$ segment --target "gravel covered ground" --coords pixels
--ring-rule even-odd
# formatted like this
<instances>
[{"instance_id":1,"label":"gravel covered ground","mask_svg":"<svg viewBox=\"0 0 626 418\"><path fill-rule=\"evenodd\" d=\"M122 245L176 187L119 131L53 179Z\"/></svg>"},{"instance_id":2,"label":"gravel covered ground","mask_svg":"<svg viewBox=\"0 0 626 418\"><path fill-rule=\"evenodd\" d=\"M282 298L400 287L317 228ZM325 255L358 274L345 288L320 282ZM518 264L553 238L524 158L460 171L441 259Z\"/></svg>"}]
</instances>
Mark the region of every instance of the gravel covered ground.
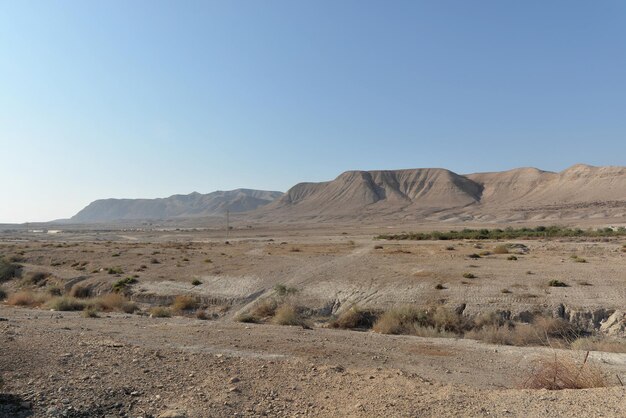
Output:
<instances>
[{"instance_id":1,"label":"gravel covered ground","mask_svg":"<svg viewBox=\"0 0 626 418\"><path fill-rule=\"evenodd\" d=\"M0 369L4 382L0 397L0 415L10 417L131 417L312 416L454 416L525 417L529 416L570 417L626 417L626 388L618 386L597 389L556 391L517 389L532 368L533 360L549 356L584 356L580 353L538 348L501 347L466 340L389 336L366 332L240 324L225 320L206 321L184 318L150 318L145 316L113 314L95 318L83 318L77 313L62 313L1 306L0 314ZM616 376L626 377L626 354L591 353L591 361L601 366L612 384L619 385Z\"/></svg>"}]
</instances>

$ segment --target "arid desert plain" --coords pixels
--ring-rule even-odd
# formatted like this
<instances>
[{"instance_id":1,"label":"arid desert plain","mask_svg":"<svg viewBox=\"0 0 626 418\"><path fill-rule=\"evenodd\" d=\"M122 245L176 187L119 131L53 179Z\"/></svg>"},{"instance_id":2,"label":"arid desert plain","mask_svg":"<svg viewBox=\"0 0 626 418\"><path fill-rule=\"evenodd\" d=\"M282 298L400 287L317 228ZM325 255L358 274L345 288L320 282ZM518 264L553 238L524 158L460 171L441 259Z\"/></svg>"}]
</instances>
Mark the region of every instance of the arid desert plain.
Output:
<instances>
[{"instance_id":1,"label":"arid desert plain","mask_svg":"<svg viewBox=\"0 0 626 418\"><path fill-rule=\"evenodd\" d=\"M59 232L19 229L0 232L4 301L0 307L0 370L3 382L0 411L3 416L84 417L327 416L482 416L499 417L556 416L614 417L626 415L626 344L624 340L624 312L626 297L626 236L617 227L609 233L511 238L387 239L412 227L328 225L215 228L77 228ZM416 228L422 231L448 230L432 224ZM584 225L585 231L596 231L599 226Z\"/></svg>"}]
</instances>

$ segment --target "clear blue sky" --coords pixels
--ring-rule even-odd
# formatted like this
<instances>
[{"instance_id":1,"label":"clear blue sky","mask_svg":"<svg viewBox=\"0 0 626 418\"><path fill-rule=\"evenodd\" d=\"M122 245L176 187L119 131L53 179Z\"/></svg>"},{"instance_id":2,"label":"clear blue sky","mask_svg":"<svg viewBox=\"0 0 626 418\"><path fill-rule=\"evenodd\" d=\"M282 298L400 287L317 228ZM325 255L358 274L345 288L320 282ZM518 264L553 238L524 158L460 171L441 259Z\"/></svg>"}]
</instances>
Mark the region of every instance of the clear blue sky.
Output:
<instances>
[{"instance_id":1,"label":"clear blue sky","mask_svg":"<svg viewBox=\"0 0 626 418\"><path fill-rule=\"evenodd\" d=\"M164 197L175 193L204 192L241 187L284 190L298 182L329 180L345 170L444 167L459 173L502 170L527 165L557 171L579 162L600 165L626 165L626 2L619 0L589 1L465 1L346 1L62 1L0 0L0 174L4 197L0 206L0 222L40 221L70 216L94 199L108 197Z\"/></svg>"}]
</instances>

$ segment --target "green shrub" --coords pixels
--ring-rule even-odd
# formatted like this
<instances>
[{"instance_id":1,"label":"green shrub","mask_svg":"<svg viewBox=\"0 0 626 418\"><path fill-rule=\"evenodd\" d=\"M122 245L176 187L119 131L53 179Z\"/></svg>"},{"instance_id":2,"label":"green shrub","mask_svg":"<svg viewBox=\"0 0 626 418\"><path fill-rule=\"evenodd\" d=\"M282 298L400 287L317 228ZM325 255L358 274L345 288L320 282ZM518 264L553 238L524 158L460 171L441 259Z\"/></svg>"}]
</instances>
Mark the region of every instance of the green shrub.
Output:
<instances>
[{"instance_id":1,"label":"green shrub","mask_svg":"<svg viewBox=\"0 0 626 418\"><path fill-rule=\"evenodd\" d=\"M202 281L198 279L193 279L195 280L192 280L191 284L194 286L198 286L202 284Z\"/></svg>"},{"instance_id":2,"label":"green shrub","mask_svg":"<svg viewBox=\"0 0 626 418\"><path fill-rule=\"evenodd\" d=\"M7 298L8 294L7 293L4 289L0 287L0 301L2 301Z\"/></svg>"},{"instance_id":3,"label":"green shrub","mask_svg":"<svg viewBox=\"0 0 626 418\"><path fill-rule=\"evenodd\" d=\"M285 296L285 295L297 293L298 290L295 288L286 286L282 284L276 284L274 287L274 291L280 296Z\"/></svg>"},{"instance_id":4,"label":"green shrub","mask_svg":"<svg viewBox=\"0 0 626 418\"><path fill-rule=\"evenodd\" d=\"M22 270L22 266L18 264L7 261L3 259L0 259L0 283L8 281L12 279L21 277Z\"/></svg>"},{"instance_id":5,"label":"green shrub","mask_svg":"<svg viewBox=\"0 0 626 418\"><path fill-rule=\"evenodd\" d=\"M131 276L126 277L126 278L118 280L113 284L112 289L117 292L123 291L124 290L129 286L134 284L138 282L136 278L132 276Z\"/></svg>"},{"instance_id":6,"label":"green shrub","mask_svg":"<svg viewBox=\"0 0 626 418\"><path fill-rule=\"evenodd\" d=\"M511 261L515 261L519 259L516 256L512 255L511 255L507 257L507 260Z\"/></svg>"},{"instance_id":7,"label":"green shrub","mask_svg":"<svg viewBox=\"0 0 626 418\"><path fill-rule=\"evenodd\" d=\"M123 274L123 270L119 266L117 267L110 267L107 269L107 273L110 274Z\"/></svg>"},{"instance_id":8,"label":"green shrub","mask_svg":"<svg viewBox=\"0 0 626 418\"><path fill-rule=\"evenodd\" d=\"M258 323L258 318L249 313L243 313L236 316L235 320L239 322L246 323Z\"/></svg>"},{"instance_id":9,"label":"green shrub","mask_svg":"<svg viewBox=\"0 0 626 418\"><path fill-rule=\"evenodd\" d=\"M473 274L468 272L464 273L463 272L463 277L468 279L472 279L477 277Z\"/></svg>"}]
</instances>

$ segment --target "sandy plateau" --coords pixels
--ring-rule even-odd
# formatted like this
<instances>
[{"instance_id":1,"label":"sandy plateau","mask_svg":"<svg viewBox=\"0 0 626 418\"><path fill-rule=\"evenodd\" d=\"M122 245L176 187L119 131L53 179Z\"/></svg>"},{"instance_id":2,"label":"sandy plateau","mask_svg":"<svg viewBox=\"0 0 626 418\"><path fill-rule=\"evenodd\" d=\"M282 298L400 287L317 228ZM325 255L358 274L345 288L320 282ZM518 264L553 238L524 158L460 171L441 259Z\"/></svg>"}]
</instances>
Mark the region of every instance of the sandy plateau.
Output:
<instances>
[{"instance_id":1,"label":"sandy plateau","mask_svg":"<svg viewBox=\"0 0 626 418\"><path fill-rule=\"evenodd\" d=\"M218 230L120 231L77 230L50 235L16 231L0 233L0 256L22 266L19 276L1 283L9 298L0 306L0 371L3 382L0 397L0 415L15 417L100 417L353 416L626 417L626 353L571 347L556 340L551 346L498 344L443 332L425 336L384 334L363 326L357 330L330 328L331 321L356 308L377 315L398 307L456 312L464 319L492 313L507 321L522 321L539 314L557 317L619 346L624 343L624 319L618 314L626 309L626 240L625 236L494 240L414 241L374 240L374 236L389 229L328 227L322 229L287 227L271 229L240 228L226 234ZM598 388L555 390L523 388L538 368L538 360L571 359L581 371L590 366L599 371L605 384ZM117 292L137 305L133 314L94 306L83 312L51 310L50 300L10 305L11 295L74 295L84 305L110 294L117 285ZM284 326L269 318L240 323L242 316L269 300L300 307L307 318L297 325ZM175 308L182 295L194 305ZM604 326L610 318L615 322L608 336ZM563 287L549 285L550 281L564 283Z\"/></svg>"}]
</instances>

